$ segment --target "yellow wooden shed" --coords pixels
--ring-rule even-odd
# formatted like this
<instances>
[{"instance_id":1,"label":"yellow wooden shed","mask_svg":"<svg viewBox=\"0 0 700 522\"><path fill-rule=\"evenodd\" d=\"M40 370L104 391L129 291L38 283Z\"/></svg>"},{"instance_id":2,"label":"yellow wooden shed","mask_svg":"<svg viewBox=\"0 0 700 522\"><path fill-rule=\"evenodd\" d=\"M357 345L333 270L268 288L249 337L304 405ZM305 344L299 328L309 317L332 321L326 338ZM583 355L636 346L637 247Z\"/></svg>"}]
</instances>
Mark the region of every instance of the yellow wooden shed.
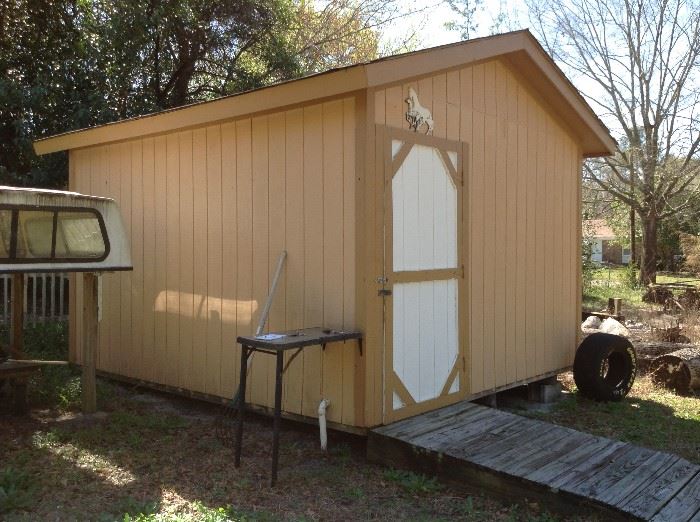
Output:
<instances>
[{"instance_id":1,"label":"yellow wooden shed","mask_svg":"<svg viewBox=\"0 0 700 522\"><path fill-rule=\"evenodd\" d=\"M230 398L237 388L239 351L234 339L254 332L281 250L289 253L268 323L271 332L316 326L363 331L363 352L352 342L307 349L289 366L284 379L283 410L288 417L316 417L320 400L329 399L328 421L348 430L376 426L455 402L551 376L572 365L580 317L580 173L583 158L612 154L615 144L604 125L527 30L404 54L155 114L36 140L37 154L69 150L70 189L113 198L120 203L132 249L134 272L115 273L104 277L97 367L105 373L210 398ZM274 402L273 358L261 357L252 361L248 398L254 405L269 409ZM80 363L80 313L71 315L71 358ZM81 309L80 279L72 283L71 307Z\"/></svg>"}]
</instances>

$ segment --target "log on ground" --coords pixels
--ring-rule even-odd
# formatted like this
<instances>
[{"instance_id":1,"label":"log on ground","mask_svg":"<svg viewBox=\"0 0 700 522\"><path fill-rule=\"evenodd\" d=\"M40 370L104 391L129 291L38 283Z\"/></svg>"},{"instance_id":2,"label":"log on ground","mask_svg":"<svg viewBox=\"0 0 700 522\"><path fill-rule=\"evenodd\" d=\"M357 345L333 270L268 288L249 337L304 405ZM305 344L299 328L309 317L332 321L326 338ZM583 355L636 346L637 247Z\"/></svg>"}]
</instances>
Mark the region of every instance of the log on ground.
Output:
<instances>
[{"instance_id":1,"label":"log on ground","mask_svg":"<svg viewBox=\"0 0 700 522\"><path fill-rule=\"evenodd\" d=\"M658 357L653 360L651 364L650 371L652 378L655 382L675 391L677 393L685 395L689 395L695 390L700 389L700 348L696 346L681 349Z\"/></svg>"}]
</instances>

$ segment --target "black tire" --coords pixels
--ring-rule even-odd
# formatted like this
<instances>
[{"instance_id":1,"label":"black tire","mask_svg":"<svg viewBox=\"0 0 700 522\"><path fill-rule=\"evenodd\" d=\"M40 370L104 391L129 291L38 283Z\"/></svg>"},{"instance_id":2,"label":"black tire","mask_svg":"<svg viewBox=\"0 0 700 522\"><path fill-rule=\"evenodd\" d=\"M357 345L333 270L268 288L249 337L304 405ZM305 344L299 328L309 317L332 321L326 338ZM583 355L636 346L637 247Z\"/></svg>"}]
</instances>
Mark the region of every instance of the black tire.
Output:
<instances>
[{"instance_id":1,"label":"black tire","mask_svg":"<svg viewBox=\"0 0 700 522\"><path fill-rule=\"evenodd\" d=\"M594 333L586 338L577 349L573 368L574 380L579 391L583 396L598 401L619 401L627 395L631 388L636 375L636 353L631 343L623 337L602 333Z\"/></svg>"}]
</instances>

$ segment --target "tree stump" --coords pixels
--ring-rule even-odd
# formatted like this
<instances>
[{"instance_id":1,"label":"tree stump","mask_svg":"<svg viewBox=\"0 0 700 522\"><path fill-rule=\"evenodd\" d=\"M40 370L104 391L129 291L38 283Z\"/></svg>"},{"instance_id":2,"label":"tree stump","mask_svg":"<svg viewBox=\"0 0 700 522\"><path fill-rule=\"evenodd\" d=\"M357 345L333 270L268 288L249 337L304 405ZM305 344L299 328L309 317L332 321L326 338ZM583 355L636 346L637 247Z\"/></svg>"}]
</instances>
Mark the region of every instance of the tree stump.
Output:
<instances>
[{"instance_id":1,"label":"tree stump","mask_svg":"<svg viewBox=\"0 0 700 522\"><path fill-rule=\"evenodd\" d=\"M675 391L677 393L684 395L688 395L692 393L694 389L700 389L700 347L693 346L681 349L658 357L653 360L651 366L651 372L652 378L655 382Z\"/></svg>"}]
</instances>

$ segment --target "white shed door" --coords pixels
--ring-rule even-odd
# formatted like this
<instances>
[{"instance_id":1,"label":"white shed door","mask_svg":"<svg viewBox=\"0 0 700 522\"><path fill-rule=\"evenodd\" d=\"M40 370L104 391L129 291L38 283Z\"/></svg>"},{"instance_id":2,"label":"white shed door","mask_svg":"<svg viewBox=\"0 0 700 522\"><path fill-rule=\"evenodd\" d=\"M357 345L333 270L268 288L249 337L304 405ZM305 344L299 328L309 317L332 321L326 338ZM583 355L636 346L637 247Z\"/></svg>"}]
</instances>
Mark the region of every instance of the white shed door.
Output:
<instances>
[{"instance_id":1,"label":"white shed door","mask_svg":"<svg viewBox=\"0 0 700 522\"><path fill-rule=\"evenodd\" d=\"M385 306L387 354L385 397L385 418L390 421L416 414L459 400L464 383L463 330L460 326L460 294L464 292L461 248L462 162L460 147L452 142L410 133L391 131L386 144L387 164L387 180L386 267L387 287L390 291Z\"/></svg>"}]
</instances>

